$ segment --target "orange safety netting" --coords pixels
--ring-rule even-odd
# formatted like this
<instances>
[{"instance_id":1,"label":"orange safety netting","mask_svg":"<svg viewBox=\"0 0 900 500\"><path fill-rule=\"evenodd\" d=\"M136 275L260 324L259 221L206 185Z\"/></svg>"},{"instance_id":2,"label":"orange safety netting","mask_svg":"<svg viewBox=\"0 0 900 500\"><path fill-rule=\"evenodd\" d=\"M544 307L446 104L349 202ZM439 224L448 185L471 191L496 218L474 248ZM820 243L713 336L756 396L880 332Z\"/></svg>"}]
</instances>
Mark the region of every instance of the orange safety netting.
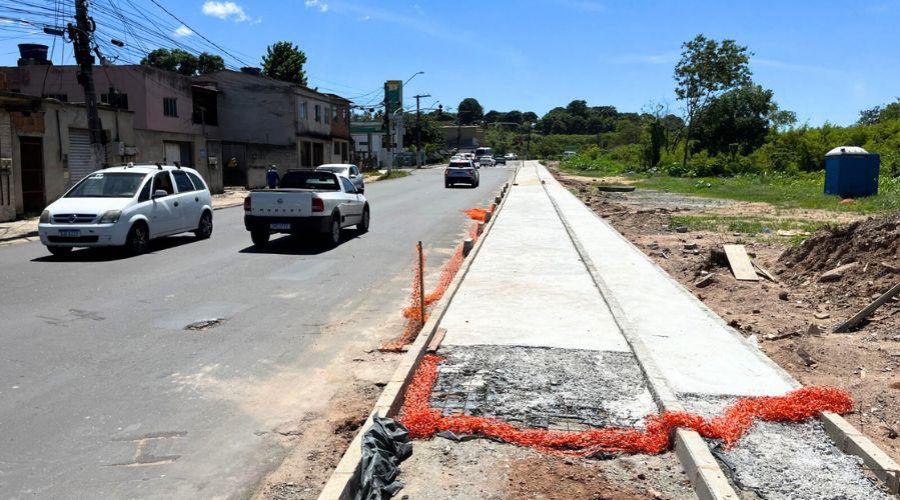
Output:
<instances>
[{"instance_id":1,"label":"orange safety netting","mask_svg":"<svg viewBox=\"0 0 900 500\"><path fill-rule=\"evenodd\" d=\"M486 213L490 210L479 208L472 208L464 211L470 218L477 221L484 222L486 218Z\"/></svg>"},{"instance_id":2,"label":"orange safety netting","mask_svg":"<svg viewBox=\"0 0 900 500\"><path fill-rule=\"evenodd\" d=\"M629 428L602 428L576 432L569 432L520 428L493 418L459 415L443 416L441 411L430 407L429 401L431 392L437 377L437 364L445 358L427 354L422 360L406 393L401 419L413 438L428 438L441 431L497 438L509 443L529 447L554 455L590 456L600 452L612 452L657 454L670 449L676 427L695 429L702 437L725 440L726 446L733 446L752 426L754 419L769 421L798 422L812 417L823 411L846 413L852 410L853 403L848 393L839 389L822 387L806 387L775 397L741 398L731 405L718 417L708 418L685 412L666 412L645 417L645 430Z\"/></svg>"},{"instance_id":3,"label":"orange safety netting","mask_svg":"<svg viewBox=\"0 0 900 500\"><path fill-rule=\"evenodd\" d=\"M414 271L412 288L408 304L403 311L406 322L403 333L398 337L387 342L381 346L379 350L393 352L400 351L405 346L413 342L424 325L420 319L419 309L423 292L419 286L421 269L416 265ZM425 316L426 322L429 315L428 308L443 297L452 281L461 267L464 258L462 243L456 249L453 255L442 267L435 289L428 293L424 297L426 311ZM471 225L470 235L474 243L478 238L477 225Z\"/></svg>"}]
</instances>

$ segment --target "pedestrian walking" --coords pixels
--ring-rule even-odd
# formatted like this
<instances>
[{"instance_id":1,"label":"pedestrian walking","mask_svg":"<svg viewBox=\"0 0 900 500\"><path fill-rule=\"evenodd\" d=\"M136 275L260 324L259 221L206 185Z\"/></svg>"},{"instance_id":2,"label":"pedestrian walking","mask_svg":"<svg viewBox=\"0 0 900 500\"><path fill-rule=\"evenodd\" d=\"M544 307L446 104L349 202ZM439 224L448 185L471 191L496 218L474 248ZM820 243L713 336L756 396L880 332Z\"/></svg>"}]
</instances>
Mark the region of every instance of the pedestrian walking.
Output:
<instances>
[{"instance_id":1,"label":"pedestrian walking","mask_svg":"<svg viewBox=\"0 0 900 500\"><path fill-rule=\"evenodd\" d=\"M277 169L277 166L273 164L270 167L267 173L267 184L270 189L274 189L277 188L280 180L280 176Z\"/></svg>"}]
</instances>

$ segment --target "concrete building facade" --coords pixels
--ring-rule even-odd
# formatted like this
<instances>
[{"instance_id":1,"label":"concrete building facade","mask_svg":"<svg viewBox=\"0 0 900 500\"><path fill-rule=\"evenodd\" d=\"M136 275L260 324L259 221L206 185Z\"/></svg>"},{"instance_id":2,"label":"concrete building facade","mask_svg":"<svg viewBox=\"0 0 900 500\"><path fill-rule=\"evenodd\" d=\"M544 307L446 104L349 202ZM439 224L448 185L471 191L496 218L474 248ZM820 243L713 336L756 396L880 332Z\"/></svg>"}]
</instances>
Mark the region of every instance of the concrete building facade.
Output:
<instances>
[{"instance_id":1,"label":"concrete building facade","mask_svg":"<svg viewBox=\"0 0 900 500\"><path fill-rule=\"evenodd\" d=\"M89 154L87 111L84 105L61 102L57 100L0 91L0 221L8 221L27 214L37 214L48 204L60 197L75 182L81 178L80 164ZM101 105L100 113L105 135L110 139L107 149L107 164L117 164L132 161L128 144L135 144L134 113Z\"/></svg>"}]
</instances>

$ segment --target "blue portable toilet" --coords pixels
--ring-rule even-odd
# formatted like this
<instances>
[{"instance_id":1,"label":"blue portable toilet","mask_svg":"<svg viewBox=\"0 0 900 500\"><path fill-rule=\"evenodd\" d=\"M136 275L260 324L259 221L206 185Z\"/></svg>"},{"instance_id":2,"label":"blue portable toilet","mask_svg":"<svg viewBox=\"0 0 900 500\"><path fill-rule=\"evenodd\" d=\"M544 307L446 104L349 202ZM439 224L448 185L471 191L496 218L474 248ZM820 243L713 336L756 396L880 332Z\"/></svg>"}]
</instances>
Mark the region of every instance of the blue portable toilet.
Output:
<instances>
[{"instance_id":1,"label":"blue portable toilet","mask_svg":"<svg viewBox=\"0 0 900 500\"><path fill-rule=\"evenodd\" d=\"M826 194L837 195L845 198L850 197L861 197L875 195L878 191L878 185L880 158L878 154L871 154L861 147L849 146L841 146L833 149L826 154L825 162L826 170L824 190Z\"/></svg>"}]
</instances>

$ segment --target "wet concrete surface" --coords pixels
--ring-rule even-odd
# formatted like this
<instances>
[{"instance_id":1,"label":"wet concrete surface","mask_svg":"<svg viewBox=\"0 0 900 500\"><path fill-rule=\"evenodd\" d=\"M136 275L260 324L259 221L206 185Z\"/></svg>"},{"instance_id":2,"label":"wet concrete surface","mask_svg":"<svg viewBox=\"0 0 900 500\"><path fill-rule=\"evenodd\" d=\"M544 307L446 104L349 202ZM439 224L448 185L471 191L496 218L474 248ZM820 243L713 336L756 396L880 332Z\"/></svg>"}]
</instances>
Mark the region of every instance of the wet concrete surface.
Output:
<instances>
[{"instance_id":1,"label":"wet concrete surface","mask_svg":"<svg viewBox=\"0 0 900 500\"><path fill-rule=\"evenodd\" d=\"M636 360L631 353L570 349L510 346L448 346L440 349L439 354L447 357L438 367L438 378L432 393L432 406L443 410L444 415L459 414L495 417L505 421L531 427L564 430L583 430L589 427L642 427L644 417L658 412Z\"/></svg>"}]
</instances>

